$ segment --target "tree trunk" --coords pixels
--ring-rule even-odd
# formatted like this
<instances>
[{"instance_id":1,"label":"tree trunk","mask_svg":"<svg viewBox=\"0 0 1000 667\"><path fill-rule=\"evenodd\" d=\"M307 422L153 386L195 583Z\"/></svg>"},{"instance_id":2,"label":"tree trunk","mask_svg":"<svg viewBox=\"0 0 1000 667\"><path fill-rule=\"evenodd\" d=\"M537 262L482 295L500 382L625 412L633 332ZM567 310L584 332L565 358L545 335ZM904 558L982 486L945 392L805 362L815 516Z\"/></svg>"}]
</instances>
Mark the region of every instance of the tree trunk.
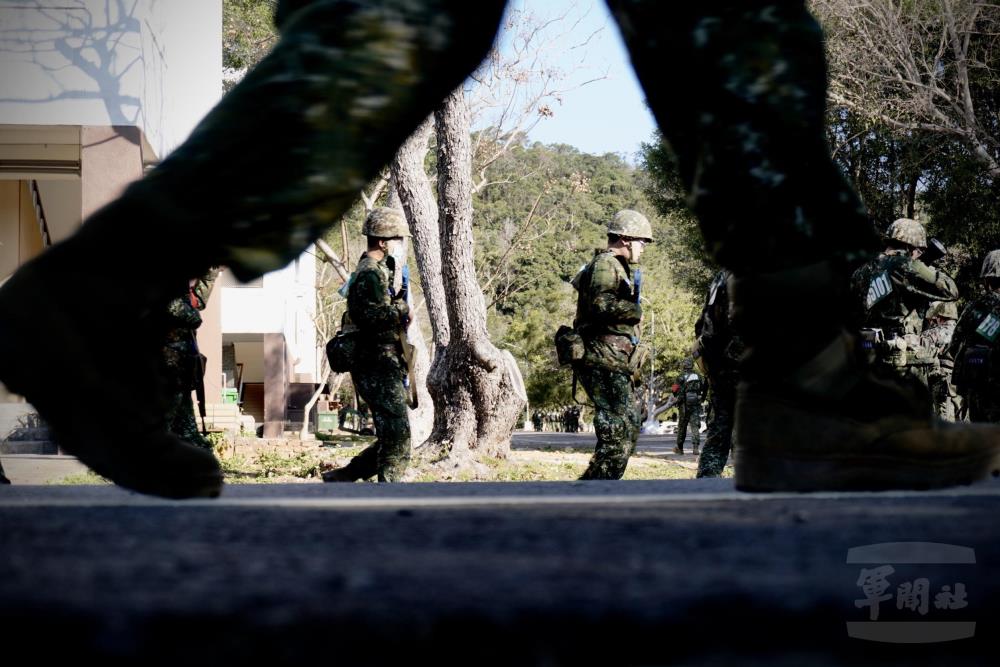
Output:
<instances>
[{"instance_id":1,"label":"tree trunk","mask_svg":"<svg viewBox=\"0 0 1000 667\"><path fill-rule=\"evenodd\" d=\"M424 169L424 163L433 126L431 119L427 119L401 147L391 166L395 189L410 226L422 293L425 300L427 316L430 322L434 347L426 384L434 408L432 431L425 439L429 443L447 440L447 412L444 408L447 397L440 393L439 369L445 360L450 331L441 272L441 253L437 203ZM414 436L414 442L425 443Z\"/></svg>"},{"instance_id":2,"label":"tree trunk","mask_svg":"<svg viewBox=\"0 0 1000 667\"><path fill-rule=\"evenodd\" d=\"M450 338L446 358L430 381L443 383L448 398L447 413L451 452L460 456L465 450L474 449L481 455L506 456L509 451L511 433L526 399L520 371L509 352L501 352L490 342L486 324L486 304L476 278L474 255L470 131L470 117L463 93L460 89L453 92L435 114L435 125L437 137L438 201L443 283L450 328Z\"/></svg>"}]
</instances>

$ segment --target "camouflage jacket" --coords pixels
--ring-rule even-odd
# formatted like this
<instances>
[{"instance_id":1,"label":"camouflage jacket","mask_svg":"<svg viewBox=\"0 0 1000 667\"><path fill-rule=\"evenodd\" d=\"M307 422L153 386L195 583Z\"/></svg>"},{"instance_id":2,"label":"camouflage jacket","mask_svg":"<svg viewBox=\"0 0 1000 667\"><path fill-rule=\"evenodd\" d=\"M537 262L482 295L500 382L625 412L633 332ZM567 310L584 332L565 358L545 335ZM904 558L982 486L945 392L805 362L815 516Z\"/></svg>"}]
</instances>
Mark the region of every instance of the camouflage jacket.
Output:
<instances>
[{"instance_id":1,"label":"camouflage jacket","mask_svg":"<svg viewBox=\"0 0 1000 667\"><path fill-rule=\"evenodd\" d=\"M677 393L678 397L678 401L682 401L688 405L702 402L707 395L708 385L700 375L693 371L682 373L677 382L679 388Z\"/></svg>"},{"instance_id":2,"label":"camouflage jacket","mask_svg":"<svg viewBox=\"0 0 1000 667\"><path fill-rule=\"evenodd\" d=\"M574 327L584 339L586 350L582 363L627 371L629 358L638 340L642 311L635 295L632 272L626 260L605 249L596 251L593 260L573 278L572 283L578 292L578 301Z\"/></svg>"},{"instance_id":3,"label":"camouflage jacket","mask_svg":"<svg viewBox=\"0 0 1000 667\"><path fill-rule=\"evenodd\" d=\"M991 292L977 299L964 309L955 328L951 343L946 351L945 356L949 361L956 362L960 360L962 354L965 349L977 345L988 346L995 357L1000 358L1000 309L1000 293Z\"/></svg>"},{"instance_id":4,"label":"camouflage jacket","mask_svg":"<svg viewBox=\"0 0 1000 667\"><path fill-rule=\"evenodd\" d=\"M723 269L712 279L701 314L695 325L695 330L699 355L703 358L705 369L714 382L727 379L735 379L739 360L745 349L743 342L733 328L728 293L728 282L731 272Z\"/></svg>"},{"instance_id":5,"label":"camouflage jacket","mask_svg":"<svg viewBox=\"0 0 1000 667\"><path fill-rule=\"evenodd\" d=\"M945 273L910 257L902 251L891 251L883 253L855 271L852 278L852 290L857 297L860 308L859 327L882 329L886 337L899 336L919 336L925 313L931 301L954 301L960 296L954 280Z\"/></svg>"},{"instance_id":6,"label":"camouflage jacket","mask_svg":"<svg viewBox=\"0 0 1000 667\"><path fill-rule=\"evenodd\" d=\"M410 312L404 300L394 300L395 294L392 288L394 275L394 263L391 257L387 256L381 261L375 260L366 253L362 256L352 277L347 296L347 312L343 324L355 326L361 334L358 340L361 345L391 344L397 340L401 325Z\"/></svg>"}]
</instances>

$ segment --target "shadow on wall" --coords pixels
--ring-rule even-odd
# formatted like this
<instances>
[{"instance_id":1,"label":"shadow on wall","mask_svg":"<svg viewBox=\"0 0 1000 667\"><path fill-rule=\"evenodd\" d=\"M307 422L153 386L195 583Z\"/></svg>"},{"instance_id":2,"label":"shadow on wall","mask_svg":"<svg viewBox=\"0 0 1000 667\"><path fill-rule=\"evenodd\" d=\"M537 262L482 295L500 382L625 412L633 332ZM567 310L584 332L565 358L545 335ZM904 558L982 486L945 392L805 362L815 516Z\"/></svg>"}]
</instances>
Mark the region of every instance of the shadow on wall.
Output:
<instances>
[{"instance_id":1,"label":"shadow on wall","mask_svg":"<svg viewBox=\"0 0 1000 667\"><path fill-rule=\"evenodd\" d=\"M158 0L36 0L5 6L0 2L0 67L16 77L5 81L4 90L19 93L13 97L0 93L0 104L43 105L75 100L100 102L107 112L107 125L139 125L146 127L163 119L162 81L165 68L164 55L146 16L151 15ZM157 118L149 118L151 109L156 109Z\"/></svg>"}]
</instances>

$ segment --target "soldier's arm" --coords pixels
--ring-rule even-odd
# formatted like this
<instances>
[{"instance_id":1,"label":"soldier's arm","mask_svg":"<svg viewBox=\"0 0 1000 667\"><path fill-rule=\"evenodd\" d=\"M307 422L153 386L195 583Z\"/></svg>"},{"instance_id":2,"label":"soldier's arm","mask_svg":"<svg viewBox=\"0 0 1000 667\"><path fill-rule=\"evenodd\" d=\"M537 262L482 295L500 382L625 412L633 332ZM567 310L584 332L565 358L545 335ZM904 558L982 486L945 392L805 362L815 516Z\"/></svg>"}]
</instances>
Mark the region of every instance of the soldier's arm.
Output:
<instances>
[{"instance_id":1,"label":"soldier's arm","mask_svg":"<svg viewBox=\"0 0 1000 667\"><path fill-rule=\"evenodd\" d=\"M363 330L373 333L395 331L407 314L402 311L406 308L405 302L383 303L383 297L387 289L386 284L375 271L363 271L356 276L351 286L348 301L348 308L351 321Z\"/></svg>"},{"instance_id":2,"label":"soldier's arm","mask_svg":"<svg viewBox=\"0 0 1000 667\"><path fill-rule=\"evenodd\" d=\"M899 279L907 288L911 292L936 301L953 301L958 299L960 294L956 283L948 274L925 264L916 259L901 266Z\"/></svg>"},{"instance_id":3,"label":"soldier's arm","mask_svg":"<svg viewBox=\"0 0 1000 667\"><path fill-rule=\"evenodd\" d=\"M604 261L598 261L594 266L591 277L590 292L592 296L592 311L596 320L606 324L638 324L642 315L641 307L631 300L620 297L621 277L611 262L619 261L612 258Z\"/></svg>"}]
</instances>

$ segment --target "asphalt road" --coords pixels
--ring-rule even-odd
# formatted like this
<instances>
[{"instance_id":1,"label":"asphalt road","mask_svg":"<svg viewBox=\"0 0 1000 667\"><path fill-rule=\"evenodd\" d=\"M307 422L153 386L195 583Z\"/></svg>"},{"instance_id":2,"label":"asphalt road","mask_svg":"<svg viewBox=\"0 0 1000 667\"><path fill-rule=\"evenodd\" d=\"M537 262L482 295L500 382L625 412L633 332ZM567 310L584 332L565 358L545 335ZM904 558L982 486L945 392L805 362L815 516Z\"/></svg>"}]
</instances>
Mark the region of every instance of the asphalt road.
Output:
<instances>
[{"instance_id":1,"label":"asphalt road","mask_svg":"<svg viewBox=\"0 0 1000 667\"><path fill-rule=\"evenodd\" d=\"M99 664L297 664L320 660L337 664L577 665L582 664L996 664L997 619L1000 615L1000 482L936 493L757 495L735 493L727 479L681 481L466 484L232 486L216 501L166 502L105 487L0 487L0 650L5 657L26 655L54 660L99 660ZM880 618L866 626L870 611L854 604L865 596L858 583L861 569L892 565L887 596L928 579L929 608L923 614L882 601ZM963 609L936 609L935 596L961 583L967 595ZM940 640L942 632L964 632L973 638L931 643L885 643L885 639ZM850 638L848 632L874 632L879 641ZM861 550L864 545L899 542L906 545Z\"/></svg>"}]
</instances>

